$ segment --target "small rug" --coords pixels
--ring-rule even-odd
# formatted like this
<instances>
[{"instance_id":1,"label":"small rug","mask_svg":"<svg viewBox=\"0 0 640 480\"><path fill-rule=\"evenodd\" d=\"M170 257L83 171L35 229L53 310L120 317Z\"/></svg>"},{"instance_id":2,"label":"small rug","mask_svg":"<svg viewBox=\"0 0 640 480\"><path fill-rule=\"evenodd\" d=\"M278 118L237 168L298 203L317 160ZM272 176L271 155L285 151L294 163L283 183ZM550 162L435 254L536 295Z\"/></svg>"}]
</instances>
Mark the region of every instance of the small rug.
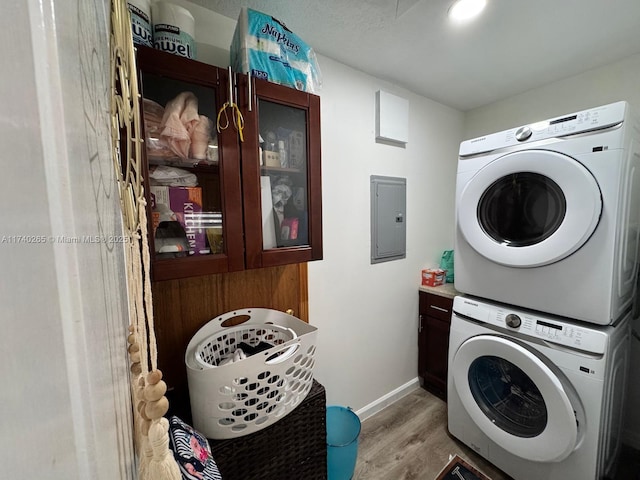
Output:
<instances>
[{"instance_id":1,"label":"small rug","mask_svg":"<svg viewBox=\"0 0 640 480\"><path fill-rule=\"evenodd\" d=\"M457 455L455 455L437 476L435 480L491 480L491 479Z\"/></svg>"}]
</instances>

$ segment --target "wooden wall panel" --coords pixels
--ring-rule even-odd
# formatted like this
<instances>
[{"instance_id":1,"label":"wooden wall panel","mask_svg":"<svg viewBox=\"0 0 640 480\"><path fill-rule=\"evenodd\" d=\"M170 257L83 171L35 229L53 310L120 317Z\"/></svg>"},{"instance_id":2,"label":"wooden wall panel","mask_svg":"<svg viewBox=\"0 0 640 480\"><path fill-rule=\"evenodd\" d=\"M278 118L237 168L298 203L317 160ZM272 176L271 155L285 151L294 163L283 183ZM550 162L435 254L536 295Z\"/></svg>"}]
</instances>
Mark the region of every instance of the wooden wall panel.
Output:
<instances>
[{"instance_id":1,"label":"wooden wall panel","mask_svg":"<svg viewBox=\"0 0 640 480\"><path fill-rule=\"evenodd\" d=\"M291 309L298 318L308 322L307 264L295 264L290 265L222 274L155 282L153 288L155 330L158 344L158 368L163 371L165 381L169 388L168 395L172 412L190 421L190 413L184 356L188 342L197 331L211 319L230 311L246 308L267 308L284 311Z\"/></svg>"}]
</instances>

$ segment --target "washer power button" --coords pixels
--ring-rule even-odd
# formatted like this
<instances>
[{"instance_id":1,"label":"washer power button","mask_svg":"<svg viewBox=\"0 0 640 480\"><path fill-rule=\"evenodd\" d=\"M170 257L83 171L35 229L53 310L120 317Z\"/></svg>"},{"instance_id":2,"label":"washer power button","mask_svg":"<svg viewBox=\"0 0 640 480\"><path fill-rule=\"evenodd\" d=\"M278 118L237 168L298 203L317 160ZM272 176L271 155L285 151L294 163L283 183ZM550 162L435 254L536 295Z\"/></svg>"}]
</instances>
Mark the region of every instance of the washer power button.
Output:
<instances>
[{"instance_id":1,"label":"washer power button","mask_svg":"<svg viewBox=\"0 0 640 480\"><path fill-rule=\"evenodd\" d=\"M512 328L518 328L521 324L521 320L519 316L514 314L508 314L505 319L506 325Z\"/></svg>"},{"instance_id":2,"label":"washer power button","mask_svg":"<svg viewBox=\"0 0 640 480\"><path fill-rule=\"evenodd\" d=\"M532 131L530 127L526 126L518 129L515 134L515 138L519 141L524 141L531 137L532 133Z\"/></svg>"}]
</instances>

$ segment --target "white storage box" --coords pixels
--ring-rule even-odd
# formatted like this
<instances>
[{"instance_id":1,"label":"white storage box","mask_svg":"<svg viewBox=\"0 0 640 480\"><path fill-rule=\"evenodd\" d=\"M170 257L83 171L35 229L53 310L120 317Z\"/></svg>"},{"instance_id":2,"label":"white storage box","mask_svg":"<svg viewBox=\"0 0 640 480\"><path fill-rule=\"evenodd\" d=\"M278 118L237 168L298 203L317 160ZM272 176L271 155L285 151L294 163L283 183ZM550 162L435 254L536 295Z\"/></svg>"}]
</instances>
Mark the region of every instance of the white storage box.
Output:
<instances>
[{"instance_id":1,"label":"white storage box","mask_svg":"<svg viewBox=\"0 0 640 480\"><path fill-rule=\"evenodd\" d=\"M272 424L289 413L305 398L312 386L317 329L295 317L276 310L255 308L239 310L227 313L208 322L194 336L188 344L185 356L193 421L193 426L209 438L216 439L234 438L255 432ZM268 347L243 359L220 365L223 361L233 355L241 343L248 350Z\"/></svg>"}]
</instances>

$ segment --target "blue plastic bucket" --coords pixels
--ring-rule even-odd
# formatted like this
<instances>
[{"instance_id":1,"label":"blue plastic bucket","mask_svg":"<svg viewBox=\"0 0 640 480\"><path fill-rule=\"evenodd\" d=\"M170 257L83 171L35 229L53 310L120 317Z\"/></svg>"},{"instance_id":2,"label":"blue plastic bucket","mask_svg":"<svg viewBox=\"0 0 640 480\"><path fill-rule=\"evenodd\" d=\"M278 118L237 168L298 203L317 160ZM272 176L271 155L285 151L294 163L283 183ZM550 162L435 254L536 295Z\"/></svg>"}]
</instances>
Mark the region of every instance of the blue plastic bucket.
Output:
<instances>
[{"instance_id":1,"label":"blue plastic bucket","mask_svg":"<svg viewBox=\"0 0 640 480\"><path fill-rule=\"evenodd\" d=\"M350 480L353 476L355 469L357 459L358 439L361 428L361 423L359 418L350 408L339 406L328 406L326 414L327 444L328 448L327 453L327 466L328 480Z\"/></svg>"}]
</instances>

